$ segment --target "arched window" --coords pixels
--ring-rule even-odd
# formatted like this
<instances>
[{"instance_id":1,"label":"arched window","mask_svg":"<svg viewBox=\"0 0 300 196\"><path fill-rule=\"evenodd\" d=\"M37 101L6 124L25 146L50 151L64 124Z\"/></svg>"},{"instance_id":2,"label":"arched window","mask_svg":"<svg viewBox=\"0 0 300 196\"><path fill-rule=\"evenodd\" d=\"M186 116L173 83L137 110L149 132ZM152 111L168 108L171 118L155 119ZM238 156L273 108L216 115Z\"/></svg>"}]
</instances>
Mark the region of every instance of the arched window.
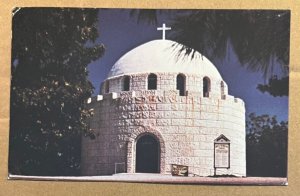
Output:
<instances>
[{"instance_id":1,"label":"arched window","mask_svg":"<svg viewBox=\"0 0 300 196\"><path fill-rule=\"evenodd\" d=\"M128 76L124 76L123 81L123 91L129 91L130 87L130 77Z\"/></svg>"},{"instance_id":2,"label":"arched window","mask_svg":"<svg viewBox=\"0 0 300 196\"><path fill-rule=\"evenodd\" d=\"M177 80L177 84L176 89L179 90L179 95L181 96L185 96L185 76L182 74L178 74L177 77L176 82Z\"/></svg>"},{"instance_id":3,"label":"arched window","mask_svg":"<svg viewBox=\"0 0 300 196\"><path fill-rule=\"evenodd\" d=\"M156 90L157 88L157 76L155 74L151 73L148 77L148 90Z\"/></svg>"},{"instance_id":4,"label":"arched window","mask_svg":"<svg viewBox=\"0 0 300 196\"><path fill-rule=\"evenodd\" d=\"M225 93L225 88L224 83L222 80L220 85L221 89L221 97L223 100Z\"/></svg>"},{"instance_id":5,"label":"arched window","mask_svg":"<svg viewBox=\"0 0 300 196\"><path fill-rule=\"evenodd\" d=\"M210 85L210 79L208 77L204 77L203 80L203 97L209 97L209 94L211 86L210 87L211 83Z\"/></svg>"},{"instance_id":6,"label":"arched window","mask_svg":"<svg viewBox=\"0 0 300 196\"><path fill-rule=\"evenodd\" d=\"M105 93L109 93L109 81L105 81Z\"/></svg>"}]
</instances>

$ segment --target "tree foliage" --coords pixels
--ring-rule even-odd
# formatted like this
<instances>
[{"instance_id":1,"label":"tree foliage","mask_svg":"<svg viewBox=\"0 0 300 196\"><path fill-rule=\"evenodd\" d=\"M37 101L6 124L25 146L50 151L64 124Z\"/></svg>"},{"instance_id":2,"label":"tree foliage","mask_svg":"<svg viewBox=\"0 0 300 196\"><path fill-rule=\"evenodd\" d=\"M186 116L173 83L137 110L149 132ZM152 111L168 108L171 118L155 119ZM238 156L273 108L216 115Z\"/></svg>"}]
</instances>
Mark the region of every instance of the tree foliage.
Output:
<instances>
[{"instance_id":1,"label":"tree foliage","mask_svg":"<svg viewBox=\"0 0 300 196\"><path fill-rule=\"evenodd\" d=\"M263 115L257 116L253 113L249 115L247 122L247 134L246 138L247 146L247 176L254 176L287 177L287 144L288 126L288 122L278 122L275 116Z\"/></svg>"},{"instance_id":2,"label":"tree foliage","mask_svg":"<svg viewBox=\"0 0 300 196\"><path fill-rule=\"evenodd\" d=\"M9 172L14 174L31 175L77 175L79 170L81 133L91 134L85 121L90 116L90 112L85 109L84 103L93 91L93 86L87 78L87 65L101 56L105 50L103 45L94 43L98 36L97 27L97 9L85 9L49 8L45 9L37 8L21 8L13 18L12 59L10 134Z\"/></svg>"},{"instance_id":3,"label":"tree foliage","mask_svg":"<svg viewBox=\"0 0 300 196\"><path fill-rule=\"evenodd\" d=\"M231 47L238 58L241 65L252 71L263 73L263 77L273 79L277 64L282 71L283 79L287 77L289 62L290 17L290 12L282 10L235 10L217 10L215 11L205 10L203 11L197 11L187 15L177 17L173 26L175 30L174 39L184 45L178 45L181 49L184 55L190 55L197 51L212 59L218 58L223 60ZM285 79L274 81L264 85L258 85L258 89L263 92L267 92L274 96L288 96L288 89L289 81Z\"/></svg>"},{"instance_id":4,"label":"tree foliage","mask_svg":"<svg viewBox=\"0 0 300 196\"><path fill-rule=\"evenodd\" d=\"M260 10L253 11L245 10L214 10L216 11L207 10L193 12L184 16L179 16L173 25L176 32L174 38L180 43L184 44L184 48L191 48L201 52L202 54L211 58L224 58L229 48L227 43L230 43L240 62L250 70L257 71L267 74L273 71L275 65L274 61L276 61L283 67L289 66L289 35L290 31L289 25L290 15L288 11ZM193 53L195 50L187 50L185 54Z\"/></svg>"},{"instance_id":5,"label":"tree foliage","mask_svg":"<svg viewBox=\"0 0 300 196\"><path fill-rule=\"evenodd\" d=\"M184 56L188 56L193 58L196 51L211 59L224 59L230 50L232 49L236 55L241 65L252 71L263 73L264 77L268 78L272 77L274 70L278 69L278 64L285 78L287 76L289 64L289 50L290 28L290 12L286 10L182 10L178 10L171 25L173 31L172 38L181 44L174 45L180 48L180 55ZM149 23L157 21L157 11L145 10L134 11L138 16L139 20L143 20ZM288 80L279 80L280 87L274 91L284 90L279 92L280 95L289 95L285 93L288 88ZM269 83L272 89L278 88L273 83ZM273 92L269 92L269 88L264 88L264 92L268 92L272 95Z\"/></svg>"},{"instance_id":6,"label":"tree foliage","mask_svg":"<svg viewBox=\"0 0 300 196\"><path fill-rule=\"evenodd\" d=\"M160 11L159 10L149 9L132 9L129 14L132 17L136 17L138 23L143 22L145 22L151 24L157 24L158 19L158 15Z\"/></svg>"},{"instance_id":7,"label":"tree foliage","mask_svg":"<svg viewBox=\"0 0 300 196\"><path fill-rule=\"evenodd\" d=\"M288 86L289 82L289 76L284 77L280 78L279 78L275 75L269 79L267 84L259 84L257 87L257 89L264 93L264 92L268 92L271 95L275 97L278 96L288 96L289 90Z\"/></svg>"}]
</instances>

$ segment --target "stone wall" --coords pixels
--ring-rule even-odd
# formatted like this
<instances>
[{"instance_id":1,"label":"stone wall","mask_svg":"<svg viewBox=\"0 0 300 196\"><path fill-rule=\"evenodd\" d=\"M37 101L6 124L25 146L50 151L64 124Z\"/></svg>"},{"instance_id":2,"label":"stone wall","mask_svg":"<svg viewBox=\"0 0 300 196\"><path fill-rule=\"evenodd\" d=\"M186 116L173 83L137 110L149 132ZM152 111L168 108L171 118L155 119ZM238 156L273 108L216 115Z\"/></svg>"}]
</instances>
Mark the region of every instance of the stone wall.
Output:
<instances>
[{"instance_id":1,"label":"stone wall","mask_svg":"<svg viewBox=\"0 0 300 196\"><path fill-rule=\"evenodd\" d=\"M82 175L109 175L114 173L115 167L115 163L125 163L127 172L131 173L135 172L135 148L138 137L143 134L151 134L157 139L160 145L160 173L170 173L170 164L179 164L189 166L189 173L202 176L214 175L214 140L222 134L230 140L230 169L218 169L215 174L231 174L239 176L246 176L245 138L245 109L243 101L227 94L228 91L225 83L225 95L221 96L220 81L212 81L211 96L208 98L202 97L201 86L202 76L186 76L187 82L186 88L188 92L188 96L179 96L179 92L175 90L176 86L176 74L164 74L158 75L158 90L143 90L147 82L140 80L147 78L147 74L131 75L131 91L125 92L121 92L122 77L110 79L111 89L116 93L110 93L96 97L89 101L88 107L94 110L94 116L90 120L90 127L96 132L96 138L93 140L84 137L82 143Z\"/></svg>"}]
</instances>

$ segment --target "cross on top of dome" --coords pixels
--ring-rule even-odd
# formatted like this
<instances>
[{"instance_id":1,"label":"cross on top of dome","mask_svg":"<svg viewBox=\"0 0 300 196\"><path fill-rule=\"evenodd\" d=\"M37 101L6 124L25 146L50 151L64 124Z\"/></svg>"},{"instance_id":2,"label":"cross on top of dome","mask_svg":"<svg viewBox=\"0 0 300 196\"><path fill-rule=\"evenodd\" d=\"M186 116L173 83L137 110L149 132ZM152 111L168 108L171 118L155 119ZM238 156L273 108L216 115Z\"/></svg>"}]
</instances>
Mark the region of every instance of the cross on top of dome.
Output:
<instances>
[{"instance_id":1,"label":"cross on top of dome","mask_svg":"<svg viewBox=\"0 0 300 196\"><path fill-rule=\"evenodd\" d=\"M162 27L158 27L157 29L158 31L162 31L162 39L165 40L165 31L167 30L171 30L171 27L166 27L165 23L163 23Z\"/></svg>"}]
</instances>

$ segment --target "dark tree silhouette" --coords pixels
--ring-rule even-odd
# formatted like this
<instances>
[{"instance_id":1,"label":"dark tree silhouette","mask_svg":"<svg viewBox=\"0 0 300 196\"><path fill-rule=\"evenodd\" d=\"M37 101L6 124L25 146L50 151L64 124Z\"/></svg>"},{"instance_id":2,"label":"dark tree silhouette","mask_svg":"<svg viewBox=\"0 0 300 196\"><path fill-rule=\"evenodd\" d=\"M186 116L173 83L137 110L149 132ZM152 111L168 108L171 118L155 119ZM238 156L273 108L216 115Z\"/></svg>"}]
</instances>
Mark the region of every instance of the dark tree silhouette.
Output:
<instances>
[{"instance_id":1,"label":"dark tree silhouette","mask_svg":"<svg viewBox=\"0 0 300 196\"><path fill-rule=\"evenodd\" d=\"M77 175L79 170L81 133L91 134L85 121L90 116L90 112L85 109L84 104L93 91L93 86L87 78L87 65L101 56L105 50L102 44L93 44L98 36L97 27L97 9L37 8L22 8L13 16L12 62L10 133L9 172L13 174L32 175Z\"/></svg>"},{"instance_id":2,"label":"dark tree silhouette","mask_svg":"<svg viewBox=\"0 0 300 196\"><path fill-rule=\"evenodd\" d=\"M287 96L289 91L288 87L287 87L289 83L289 79L288 75L287 77L280 78L278 79L276 75L274 75L269 79L268 84L259 84L257 87L257 89L264 93L264 92L268 92L270 94L275 97L278 96Z\"/></svg>"},{"instance_id":3,"label":"dark tree silhouette","mask_svg":"<svg viewBox=\"0 0 300 196\"><path fill-rule=\"evenodd\" d=\"M288 130L288 122L278 122L275 116L263 115L257 116L253 113L249 115L247 122L247 134L246 138L247 160L247 176L256 176L279 177L287 177L287 146L288 138L287 140Z\"/></svg>"}]
</instances>

